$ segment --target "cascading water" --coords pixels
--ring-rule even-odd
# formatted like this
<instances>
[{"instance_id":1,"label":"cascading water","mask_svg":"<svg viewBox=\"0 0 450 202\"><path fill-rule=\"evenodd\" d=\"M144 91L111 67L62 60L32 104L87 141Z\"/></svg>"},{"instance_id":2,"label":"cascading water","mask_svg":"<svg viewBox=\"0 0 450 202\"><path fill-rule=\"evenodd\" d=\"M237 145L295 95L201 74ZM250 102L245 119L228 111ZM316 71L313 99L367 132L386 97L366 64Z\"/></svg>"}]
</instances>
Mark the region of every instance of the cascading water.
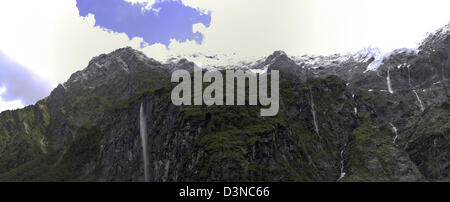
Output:
<instances>
[{"instance_id":1,"label":"cascading water","mask_svg":"<svg viewBox=\"0 0 450 202\"><path fill-rule=\"evenodd\" d=\"M390 73L390 67L388 67L387 74L387 79L388 91L391 95L392 94L394 93L391 86Z\"/></svg>"},{"instance_id":2,"label":"cascading water","mask_svg":"<svg viewBox=\"0 0 450 202\"><path fill-rule=\"evenodd\" d=\"M148 166L147 147L147 134L146 117L144 112L143 103L141 103L140 110L140 133L142 145L143 158L144 162L144 175L145 179L143 179L147 182L149 181L148 174Z\"/></svg>"},{"instance_id":3,"label":"cascading water","mask_svg":"<svg viewBox=\"0 0 450 202\"><path fill-rule=\"evenodd\" d=\"M413 92L415 95L420 107L421 111L424 111L425 109L422 101L418 95L416 91L417 90L413 90Z\"/></svg>"},{"instance_id":4,"label":"cascading water","mask_svg":"<svg viewBox=\"0 0 450 202\"><path fill-rule=\"evenodd\" d=\"M398 137L398 132L396 127L391 123L388 124L392 127L392 129L395 134L395 137L394 137L393 141L394 145Z\"/></svg>"},{"instance_id":5,"label":"cascading water","mask_svg":"<svg viewBox=\"0 0 450 202\"><path fill-rule=\"evenodd\" d=\"M408 82L410 89L412 85L411 84L411 78L410 69L410 65L407 66L408 72Z\"/></svg>"},{"instance_id":6,"label":"cascading water","mask_svg":"<svg viewBox=\"0 0 450 202\"><path fill-rule=\"evenodd\" d=\"M319 135L319 130L317 122L316 112L315 110L313 98L312 91L310 88L310 100L311 110L313 117L314 125L316 134Z\"/></svg>"},{"instance_id":7,"label":"cascading water","mask_svg":"<svg viewBox=\"0 0 450 202\"><path fill-rule=\"evenodd\" d=\"M346 173L344 171L344 155L343 157L344 150L341 150L340 154L341 160L340 176L337 181L339 181L343 178L345 177Z\"/></svg>"}]
</instances>

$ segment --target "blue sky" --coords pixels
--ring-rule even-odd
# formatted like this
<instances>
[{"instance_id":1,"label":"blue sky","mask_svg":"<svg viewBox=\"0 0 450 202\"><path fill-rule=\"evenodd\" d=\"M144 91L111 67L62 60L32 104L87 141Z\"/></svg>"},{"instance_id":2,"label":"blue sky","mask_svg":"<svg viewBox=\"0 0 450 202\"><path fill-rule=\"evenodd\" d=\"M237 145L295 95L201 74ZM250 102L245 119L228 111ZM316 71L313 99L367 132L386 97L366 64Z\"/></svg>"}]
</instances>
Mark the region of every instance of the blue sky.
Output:
<instances>
[{"instance_id":1,"label":"blue sky","mask_svg":"<svg viewBox=\"0 0 450 202\"><path fill-rule=\"evenodd\" d=\"M77 16L71 16L78 19L87 19L91 14L95 20L95 24L90 25L90 27L97 28L107 37L113 35L120 40L131 41L135 38L139 38L137 42L139 48L154 44L162 44L167 49L172 40L179 42L193 41L197 44L201 45L203 38L203 34L192 29L195 24L201 24L206 28L210 26L211 20L211 14L207 10L189 7L178 0L163 1L157 0L150 3L131 3L124 0L75 0L75 6L71 4L72 10L76 10ZM4 54L0 48L0 112L6 109L13 109L32 104L49 95L56 83L46 80L53 75L51 71L39 70L39 68L33 65L23 65L16 62L9 56ZM52 16L52 12L44 13L50 9L49 5L57 5L55 1L44 1L48 7L41 11L50 18L58 18L58 16ZM62 60L57 52L50 49L46 53L53 54L49 56L49 60ZM52 31L60 32L57 29L66 29L60 25L51 26ZM21 24L31 28L38 29L41 27L33 26L33 22ZM93 57L101 53L109 52L109 50L92 54L88 57ZM81 49L90 49L89 44L85 43ZM52 69L52 71L60 71L65 66L59 65L58 69ZM115 45L112 49L119 48L128 44L124 43L123 45ZM35 58L36 63L42 62L44 58ZM69 74L75 72L72 67L68 70ZM67 60L74 60L70 57L65 57L61 54L62 57ZM104 44L90 44L93 46L102 46ZM63 82L65 78L57 81L58 83ZM33 44L40 43L34 39ZM26 50L18 50L19 54ZM80 32L81 37L86 33ZM48 35L48 32L44 32L43 35ZM15 11L20 14L20 9ZM77 39L73 37L70 37L71 40ZM21 27L20 24L13 27ZM46 51L44 45L42 51ZM78 70L84 67L78 66ZM90 60L86 57L85 62ZM24 6L19 4L18 8ZM34 33L28 30L27 33ZM89 20L84 20L85 23ZM73 47L68 52L72 51ZM33 53L38 55L38 52ZM38 32L41 30L34 30Z\"/></svg>"},{"instance_id":2,"label":"blue sky","mask_svg":"<svg viewBox=\"0 0 450 202\"><path fill-rule=\"evenodd\" d=\"M204 36L199 32L193 32L193 24L202 23L205 27L209 27L211 22L211 14L185 5L180 0L166 1L156 1L150 8L146 8L147 4L139 3L132 4L123 0L77 0L77 7L81 16L85 17L89 14L95 15L95 25L115 32L126 33L129 38L140 37L144 39L145 43L150 44L160 43L169 46L171 38L181 42L191 40L195 41L200 45Z\"/></svg>"},{"instance_id":3,"label":"blue sky","mask_svg":"<svg viewBox=\"0 0 450 202\"><path fill-rule=\"evenodd\" d=\"M37 100L42 98L46 96L50 93L51 89L51 85L45 80L40 78L35 74L26 68L15 62L6 57L1 51L0 53L0 89L7 89L0 94L2 100L8 102L18 100L20 100L22 104L27 105L34 104Z\"/></svg>"},{"instance_id":4,"label":"blue sky","mask_svg":"<svg viewBox=\"0 0 450 202\"><path fill-rule=\"evenodd\" d=\"M162 61L174 55L183 57L200 53L210 55L221 53L227 57L234 57L216 61L227 63L244 59L266 57L276 50L283 50L289 55L315 54L320 55L354 52L368 46L378 47L385 52L397 48L412 48L430 32L432 32L450 21L450 1L446 0L258 0L38 0L0 0L0 7L0 78L0 111L22 107L31 104L49 95L51 89L64 82L75 72L85 68L94 56L111 52L119 48L130 46L141 51L149 57ZM203 62L196 58L188 58L199 64Z\"/></svg>"}]
</instances>

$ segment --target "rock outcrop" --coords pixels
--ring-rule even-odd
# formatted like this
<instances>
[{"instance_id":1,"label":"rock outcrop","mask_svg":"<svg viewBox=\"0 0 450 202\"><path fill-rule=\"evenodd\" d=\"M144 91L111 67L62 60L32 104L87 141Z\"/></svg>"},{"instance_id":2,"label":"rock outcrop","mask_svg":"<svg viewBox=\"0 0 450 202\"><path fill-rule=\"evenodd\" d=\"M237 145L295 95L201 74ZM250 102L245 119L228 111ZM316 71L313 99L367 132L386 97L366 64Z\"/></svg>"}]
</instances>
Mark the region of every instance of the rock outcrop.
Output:
<instances>
[{"instance_id":1,"label":"rock outcrop","mask_svg":"<svg viewBox=\"0 0 450 202\"><path fill-rule=\"evenodd\" d=\"M450 34L448 25L427 38L417 50L397 50L389 54L382 55L375 49L366 49L356 54L323 56L290 57L280 50L263 59L241 68L263 70L270 74L272 70L280 70L280 111L276 117L259 117L260 106L176 106L171 103L170 94L174 84L170 82L170 73L177 69L192 69L196 63L183 59L166 63L160 63L131 48L124 48L94 58L84 70L74 73L67 82L58 86L50 96L34 105L18 110L0 113L0 181L145 181L145 169L142 143L147 146L148 180L153 181L436 181L449 181L449 143L450 125L449 78ZM141 136L141 125L146 127L146 143ZM141 109L145 115L145 124L140 123Z\"/></svg>"}]
</instances>

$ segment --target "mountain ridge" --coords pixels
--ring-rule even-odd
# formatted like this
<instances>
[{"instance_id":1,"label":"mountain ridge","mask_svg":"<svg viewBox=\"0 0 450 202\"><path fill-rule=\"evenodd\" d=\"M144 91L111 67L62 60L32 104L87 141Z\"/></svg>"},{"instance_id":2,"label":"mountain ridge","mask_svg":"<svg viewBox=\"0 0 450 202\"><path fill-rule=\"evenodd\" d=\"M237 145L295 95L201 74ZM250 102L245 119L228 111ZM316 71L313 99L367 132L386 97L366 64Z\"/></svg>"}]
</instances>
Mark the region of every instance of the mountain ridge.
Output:
<instances>
[{"instance_id":1,"label":"mountain ridge","mask_svg":"<svg viewBox=\"0 0 450 202\"><path fill-rule=\"evenodd\" d=\"M244 70L270 71L280 69L280 113L274 117L259 117L259 106L175 106L171 103L170 93L175 84L170 83L170 74L177 69L192 69L197 64L186 59L174 60L164 63L148 58L141 52L128 47L94 57L86 68L73 74L70 79L53 90L50 96L27 108L0 113L0 181L143 181L145 174L140 126L140 110L146 115L146 124L149 168L148 179L152 181L434 181L448 181L449 167L449 79L450 35L445 27L424 41L417 51L397 50L385 57L376 50L366 50L353 55L345 55L290 57L282 51L276 51L268 57L239 67ZM372 62L378 62L378 67L367 71ZM219 71L236 66L213 67Z\"/></svg>"}]
</instances>

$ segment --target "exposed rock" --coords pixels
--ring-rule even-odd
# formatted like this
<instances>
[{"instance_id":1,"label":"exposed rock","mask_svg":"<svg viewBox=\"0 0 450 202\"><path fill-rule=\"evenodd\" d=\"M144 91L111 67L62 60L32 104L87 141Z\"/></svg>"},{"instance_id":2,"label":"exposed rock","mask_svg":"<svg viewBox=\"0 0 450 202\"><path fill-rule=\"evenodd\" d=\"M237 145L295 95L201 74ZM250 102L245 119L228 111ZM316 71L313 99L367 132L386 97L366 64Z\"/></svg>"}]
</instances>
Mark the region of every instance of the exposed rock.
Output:
<instances>
[{"instance_id":1,"label":"exposed rock","mask_svg":"<svg viewBox=\"0 0 450 202\"><path fill-rule=\"evenodd\" d=\"M148 58L141 52L126 47L110 53L94 57L86 68L73 74L67 82L58 86L49 97L32 106L13 111L7 111L0 114L0 181L144 181L145 172L140 134L140 114L141 102L145 114L147 131L148 177L150 181L432 181L449 181L449 165L449 78L450 35L447 26L427 38L416 51L400 49L385 55L371 47L355 54L323 56L290 57L282 51L277 51L265 59L248 64L242 69L279 70L281 75L280 90L280 111L276 117L259 117L260 106L174 106L169 97L174 84L169 82L171 72L177 69L192 69L196 64L185 59L173 61L164 64ZM231 68L214 66L218 70Z\"/></svg>"}]
</instances>

